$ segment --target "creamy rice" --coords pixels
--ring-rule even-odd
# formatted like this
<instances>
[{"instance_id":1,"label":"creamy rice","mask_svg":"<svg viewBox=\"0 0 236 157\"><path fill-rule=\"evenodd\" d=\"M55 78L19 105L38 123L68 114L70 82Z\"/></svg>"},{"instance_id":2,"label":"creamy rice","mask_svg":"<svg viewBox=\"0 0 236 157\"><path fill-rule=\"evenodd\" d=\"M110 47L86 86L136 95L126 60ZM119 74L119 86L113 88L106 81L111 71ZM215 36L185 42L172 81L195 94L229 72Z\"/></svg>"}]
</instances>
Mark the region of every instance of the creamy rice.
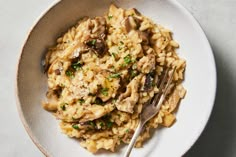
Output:
<instances>
[{"instance_id":1,"label":"creamy rice","mask_svg":"<svg viewBox=\"0 0 236 157\"><path fill-rule=\"evenodd\" d=\"M78 138L82 146L94 153L101 149L109 150L114 152L117 146L123 143L129 143L136 128L139 121L139 116L146 102L159 92L158 83L167 67L176 68L170 92L157 115L150 120L145 126L136 143L135 147L141 147L143 142L150 137L149 131L153 128L157 128L159 125L169 127L175 122L175 117L174 113L180 101L184 96L186 91L181 84L184 78L184 72L186 64L185 59L179 58L175 50L179 46L177 42L172 39L171 31L165 28L142 15L135 9L131 9L127 10L111 5L107 14L103 16L92 18L84 18L78 22L78 24L71 28L61 37L57 40L57 44L53 47L49 49L45 59L46 63L45 68L48 78L48 83L47 100L42 103L43 107L48 111L52 111L56 118L60 120L61 131L70 137Z\"/></svg>"}]
</instances>

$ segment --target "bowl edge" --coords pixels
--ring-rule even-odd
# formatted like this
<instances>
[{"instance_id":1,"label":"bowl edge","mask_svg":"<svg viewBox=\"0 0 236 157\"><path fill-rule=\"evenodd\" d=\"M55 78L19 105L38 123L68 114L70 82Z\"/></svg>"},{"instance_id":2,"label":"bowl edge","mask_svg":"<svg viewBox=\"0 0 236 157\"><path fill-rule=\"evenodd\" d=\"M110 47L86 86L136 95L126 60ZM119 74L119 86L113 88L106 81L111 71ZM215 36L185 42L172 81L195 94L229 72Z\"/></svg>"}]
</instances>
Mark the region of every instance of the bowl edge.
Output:
<instances>
[{"instance_id":1,"label":"bowl edge","mask_svg":"<svg viewBox=\"0 0 236 157\"><path fill-rule=\"evenodd\" d=\"M31 26L31 28L29 28L28 32L21 47L20 52L17 58L17 61L15 69L15 79L14 84L15 82L14 88L15 94L15 100L18 113L19 116L24 128L29 136L31 140L43 154L47 157L52 157L48 151L39 143L37 139L33 134L24 117L19 96L19 90L18 86L19 78L19 67L22 57L23 52L25 48L26 44L34 29L43 17L59 3L63 0L55 0L45 9L42 11L38 17L39 18L36 18Z\"/></svg>"}]
</instances>

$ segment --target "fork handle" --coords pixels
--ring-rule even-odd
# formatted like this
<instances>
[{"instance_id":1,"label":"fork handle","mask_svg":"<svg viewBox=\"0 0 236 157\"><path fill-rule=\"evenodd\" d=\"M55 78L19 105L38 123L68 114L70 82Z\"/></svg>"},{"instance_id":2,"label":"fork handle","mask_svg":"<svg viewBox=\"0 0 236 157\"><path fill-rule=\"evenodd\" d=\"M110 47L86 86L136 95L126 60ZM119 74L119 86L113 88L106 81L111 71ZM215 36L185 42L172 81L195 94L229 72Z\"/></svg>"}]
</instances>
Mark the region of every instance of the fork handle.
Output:
<instances>
[{"instance_id":1,"label":"fork handle","mask_svg":"<svg viewBox=\"0 0 236 157\"><path fill-rule=\"evenodd\" d=\"M141 132L143 127L143 123L140 121L138 125L132 138L125 153L124 157L129 157L129 156L134 145L138 137Z\"/></svg>"}]
</instances>

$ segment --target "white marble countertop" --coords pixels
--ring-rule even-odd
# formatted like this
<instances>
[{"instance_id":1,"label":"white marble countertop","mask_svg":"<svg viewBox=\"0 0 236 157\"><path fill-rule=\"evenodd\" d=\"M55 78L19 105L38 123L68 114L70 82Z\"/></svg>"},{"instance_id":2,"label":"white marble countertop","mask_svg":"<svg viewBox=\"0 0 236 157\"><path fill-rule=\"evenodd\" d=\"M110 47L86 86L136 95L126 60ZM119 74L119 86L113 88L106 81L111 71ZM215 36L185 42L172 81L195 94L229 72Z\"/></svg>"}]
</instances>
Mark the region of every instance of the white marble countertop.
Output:
<instances>
[{"instance_id":1,"label":"white marble countertop","mask_svg":"<svg viewBox=\"0 0 236 157\"><path fill-rule=\"evenodd\" d=\"M234 32L236 27L236 0L178 0L192 13L202 26L210 42L213 49L217 67L218 87L215 104L211 118L205 130L199 139L185 156L188 157L231 157L236 156L236 94L236 52L234 48L236 45L236 33ZM19 118L16 107L14 91L15 79L15 72L17 60L22 46L32 25L38 18L44 10L50 7L54 0L42 0L38 1L26 0L14 1L16 0L0 0L0 53L1 57L0 66L0 125L0 157L42 157L43 155L32 142L24 129Z\"/></svg>"}]
</instances>

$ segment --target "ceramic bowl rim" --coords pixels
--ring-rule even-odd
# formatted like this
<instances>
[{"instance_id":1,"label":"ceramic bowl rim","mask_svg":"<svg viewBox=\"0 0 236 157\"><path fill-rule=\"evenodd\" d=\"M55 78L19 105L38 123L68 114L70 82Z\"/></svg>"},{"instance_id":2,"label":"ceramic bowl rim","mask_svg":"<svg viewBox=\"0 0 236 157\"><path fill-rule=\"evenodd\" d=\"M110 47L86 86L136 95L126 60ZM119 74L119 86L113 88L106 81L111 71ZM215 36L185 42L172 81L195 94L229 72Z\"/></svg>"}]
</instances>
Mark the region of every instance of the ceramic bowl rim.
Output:
<instances>
[{"instance_id":1,"label":"ceramic bowl rim","mask_svg":"<svg viewBox=\"0 0 236 157\"><path fill-rule=\"evenodd\" d=\"M17 110L22 123L24 127L30 138L33 142L43 154L47 157L51 157L51 156L47 150L39 143L37 138L34 135L25 119L24 115L23 114L22 107L19 96L18 82L19 78L19 67L26 44L31 36L32 32L39 23L44 17L47 13L54 9L56 6L62 2L62 0L57 0L53 2L48 6L49 8L44 9L38 17L33 23L27 34L26 38L23 43L23 45L19 54L17 61L15 75L15 95ZM202 128L200 128L198 133L193 141L189 146L189 147L184 150L182 155L186 154L189 149L194 145L204 130L204 129L209 121L215 102L215 98L217 90L217 72L214 54L208 39L207 38L205 33L202 28L200 24L193 15L189 12L187 8L186 8L179 2L175 0L168 0L170 1L181 10L183 11L185 15L189 17L191 20L191 22L193 22L199 27L199 31L201 31L205 38L209 49L211 52L212 61L214 66L214 78L215 78L214 82L215 88L213 89L214 93L213 94L213 98L210 111L208 114L204 125L202 125Z\"/></svg>"}]
</instances>

